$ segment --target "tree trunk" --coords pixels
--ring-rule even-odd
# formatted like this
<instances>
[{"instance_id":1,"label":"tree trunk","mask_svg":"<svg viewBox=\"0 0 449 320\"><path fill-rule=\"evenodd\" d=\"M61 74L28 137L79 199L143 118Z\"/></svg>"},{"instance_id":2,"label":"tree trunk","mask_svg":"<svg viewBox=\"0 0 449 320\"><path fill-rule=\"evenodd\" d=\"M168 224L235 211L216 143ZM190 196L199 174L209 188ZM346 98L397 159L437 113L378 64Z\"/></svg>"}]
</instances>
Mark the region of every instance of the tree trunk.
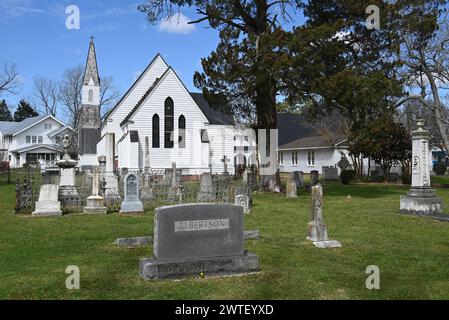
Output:
<instances>
[{"instance_id":1,"label":"tree trunk","mask_svg":"<svg viewBox=\"0 0 449 320\"><path fill-rule=\"evenodd\" d=\"M431 88L434 100L434 111L433 109L435 119L437 126L438 131L441 137L445 151L449 156L449 140L446 131L445 125L443 124L442 117L442 108L441 101L439 95L438 89L433 76L430 72L427 72L426 75L428 78Z\"/></svg>"}]
</instances>

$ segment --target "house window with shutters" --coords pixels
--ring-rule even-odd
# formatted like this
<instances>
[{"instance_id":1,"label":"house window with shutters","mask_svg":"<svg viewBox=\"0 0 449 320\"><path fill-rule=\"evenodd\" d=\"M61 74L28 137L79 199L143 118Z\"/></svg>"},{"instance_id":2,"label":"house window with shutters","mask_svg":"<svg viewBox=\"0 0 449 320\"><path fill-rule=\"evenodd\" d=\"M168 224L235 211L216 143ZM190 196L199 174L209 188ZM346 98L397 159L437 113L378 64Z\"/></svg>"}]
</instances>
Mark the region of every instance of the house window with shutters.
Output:
<instances>
[{"instance_id":1,"label":"house window with shutters","mask_svg":"<svg viewBox=\"0 0 449 320\"><path fill-rule=\"evenodd\" d=\"M152 119L152 148L160 148L160 125L159 121L160 121L158 114L155 114Z\"/></svg>"},{"instance_id":2,"label":"house window with shutters","mask_svg":"<svg viewBox=\"0 0 449 320\"><path fill-rule=\"evenodd\" d=\"M185 148L186 144L186 120L184 116L185 115L181 115L178 120L178 132L179 130L178 137L178 144L179 148Z\"/></svg>"},{"instance_id":3,"label":"house window with shutters","mask_svg":"<svg viewBox=\"0 0 449 320\"><path fill-rule=\"evenodd\" d=\"M173 136L174 128L174 104L173 100L169 97L165 100L164 111L164 115L165 119L164 124L164 148L173 148L174 146Z\"/></svg>"}]
</instances>

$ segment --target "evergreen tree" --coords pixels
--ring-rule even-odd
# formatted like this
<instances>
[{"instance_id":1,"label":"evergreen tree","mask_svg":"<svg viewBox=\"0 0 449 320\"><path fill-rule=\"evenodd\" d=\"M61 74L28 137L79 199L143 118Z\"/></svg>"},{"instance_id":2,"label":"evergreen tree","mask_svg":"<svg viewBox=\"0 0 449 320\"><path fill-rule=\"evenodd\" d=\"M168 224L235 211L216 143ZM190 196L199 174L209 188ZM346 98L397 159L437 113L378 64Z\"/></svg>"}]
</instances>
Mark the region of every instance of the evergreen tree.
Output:
<instances>
[{"instance_id":1,"label":"evergreen tree","mask_svg":"<svg viewBox=\"0 0 449 320\"><path fill-rule=\"evenodd\" d=\"M0 121L14 121L13 117L5 100L1 100L3 101L0 101Z\"/></svg>"},{"instance_id":2,"label":"evergreen tree","mask_svg":"<svg viewBox=\"0 0 449 320\"><path fill-rule=\"evenodd\" d=\"M38 116L38 114L34 109L28 102L23 99L19 102L19 103L18 107L14 114L14 121L19 122L24 120L25 119Z\"/></svg>"}]
</instances>

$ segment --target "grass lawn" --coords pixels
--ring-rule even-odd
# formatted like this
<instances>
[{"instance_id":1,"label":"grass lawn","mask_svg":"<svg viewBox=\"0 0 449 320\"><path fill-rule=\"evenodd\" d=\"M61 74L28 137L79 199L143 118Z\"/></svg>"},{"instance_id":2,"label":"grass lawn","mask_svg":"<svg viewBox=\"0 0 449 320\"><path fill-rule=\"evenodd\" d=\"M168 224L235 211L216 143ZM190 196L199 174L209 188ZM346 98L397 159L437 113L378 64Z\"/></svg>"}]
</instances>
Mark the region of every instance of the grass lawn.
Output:
<instances>
[{"instance_id":1,"label":"grass lawn","mask_svg":"<svg viewBox=\"0 0 449 320\"><path fill-rule=\"evenodd\" d=\"M69 215L57 218L34 218L14 215L14 186L0 186L0 299L445 299L449 298L449 223L398 214L399 197L407 192L407 187L380 184L343 186L328 183L324 189L324 215L330 238L341 241L343 249L318 249L305 239L309 214L310 194L302 194L296 199L289 199L277 194L259 194L255 197L253 213L245 218L246 230L260 229L261 240L246 241L246 248L260 256L261 273L240 277L193 279L178 281L144 281L138 275L138 258L152 255L151 246L136 249L118 248L113 245L114 240L119 237L153 235L153 213L149 212L143 216L121 216L114 214L103 216ZM81 276L81 290L68 291L65 287L65 270L68 265L79 265ZM367 265L379 265L381 275L380 290L366 290L365 284ZM449 189L439 189L438 194L449 209ZM347 202L347 195L353 198Z\"/></svg>"}]
</instances>

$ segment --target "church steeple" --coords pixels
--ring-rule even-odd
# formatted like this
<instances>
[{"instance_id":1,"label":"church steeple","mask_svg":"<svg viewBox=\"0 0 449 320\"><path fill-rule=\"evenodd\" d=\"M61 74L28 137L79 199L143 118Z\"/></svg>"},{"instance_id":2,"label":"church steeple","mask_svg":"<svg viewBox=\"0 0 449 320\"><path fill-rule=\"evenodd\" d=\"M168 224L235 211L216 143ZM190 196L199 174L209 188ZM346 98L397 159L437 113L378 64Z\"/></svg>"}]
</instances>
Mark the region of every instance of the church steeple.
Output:
<instances>
[{"instance_id":1,"label":"church steeple","mask_svg":"<svg viewBox=\"0 0 449 320\"><path fill-rule=\"evenodd\" d=\"M83 78L82 97L82 104L87 105L100 106L100 79L98 71L94 39L95 38L91 37L89 47L85 70Z\"/></svg>"},{"instance_id":2,"label":"church steeple","mask_svg":"<svg viewBox=\"0 0 449 320\"><path fill-rule=\"evenodd\" d=\"M83 81L83 85L87 85L91 84L92 86L91 79L92 79L94 85L99 86L100 84L100 77L99 77L97 64L95 48L94 42L94 38L93 35L90 39L90 43L85 70Z\"/></svg>"},{"instance_id":3,"label":"church steeple","mask_svg":"<svg viewBox=\"0 0 449 320\"><path fill-rule=\"evenodd\" d=\"M96 154L96 148L97 144L100 140L100 130L99 128L101 123L100 112L100 79L98 71L95 49L93 37L91 37L85 70L83 79L82 92L82 104L78 126L78 151L80 155L80 162L81 166L93 166L98 165Z\"/></svg>"}]
</instances>

